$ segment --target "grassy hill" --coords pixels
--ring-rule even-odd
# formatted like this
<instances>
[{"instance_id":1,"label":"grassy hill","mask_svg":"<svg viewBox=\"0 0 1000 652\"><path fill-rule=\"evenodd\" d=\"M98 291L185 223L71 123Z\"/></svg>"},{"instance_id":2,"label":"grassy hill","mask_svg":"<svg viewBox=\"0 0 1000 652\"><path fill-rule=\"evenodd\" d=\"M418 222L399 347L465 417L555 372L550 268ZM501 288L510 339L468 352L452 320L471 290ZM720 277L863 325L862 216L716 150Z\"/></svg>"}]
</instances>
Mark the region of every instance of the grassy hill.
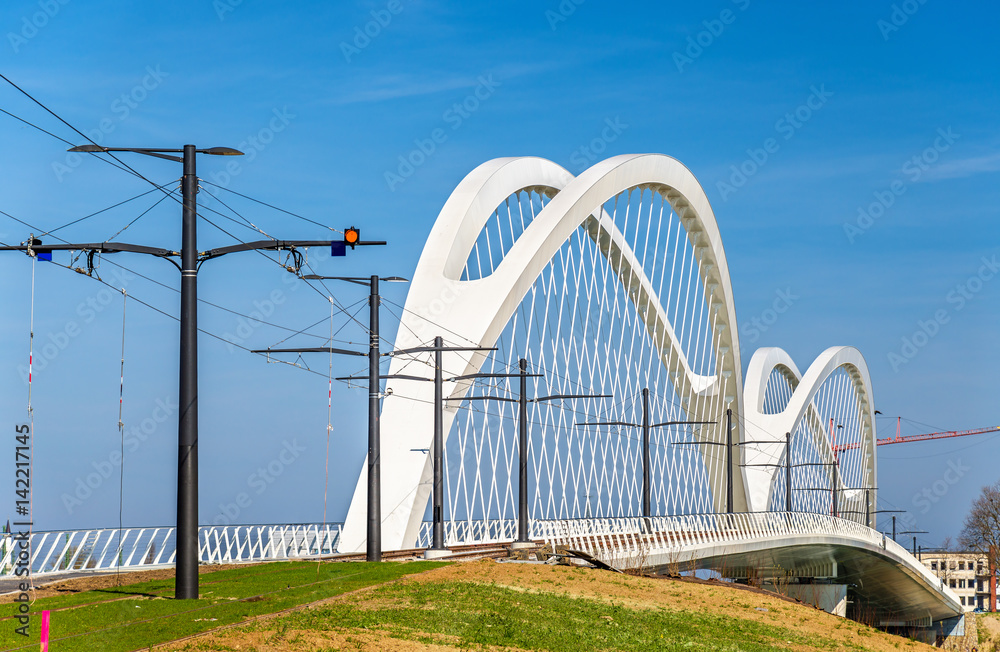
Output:
<instances>
[{"instance_id":1,"label":"grassy hill","mask_svg":"<svg viewBox=\"0 0 1000 652\"><path fill-rule=\"evenodd\" d=\"M191 651L222 650L537 650L930 650L934 648L875 630L775 596L714 583L628 576L586 568L484 561L450 564L423 562L374 565L361 563L320 564L303 562L261 565L203 575L201 601L169 601L173 581L165 578L125 587L111 587L38 599L32 610L55 609L52 616L53 637L63 639L51 649L133 650L173 640L161 649ZM12 622L0 629L0 649L24 643L11 637Z\"/></svg>"}]
</instances>

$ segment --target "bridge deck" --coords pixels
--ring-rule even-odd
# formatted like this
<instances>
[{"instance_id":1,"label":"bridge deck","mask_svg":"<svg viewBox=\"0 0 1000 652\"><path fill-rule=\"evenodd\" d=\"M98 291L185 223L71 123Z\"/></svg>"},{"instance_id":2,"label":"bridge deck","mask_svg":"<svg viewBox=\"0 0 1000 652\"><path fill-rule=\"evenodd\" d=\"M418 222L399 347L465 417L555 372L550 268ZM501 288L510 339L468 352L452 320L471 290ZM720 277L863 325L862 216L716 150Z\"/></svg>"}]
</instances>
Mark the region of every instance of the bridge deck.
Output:
<instances>
[{"instance_id":1,"label":"bridge deck","mask_svg":"<svg viewBox=\"0 0 1000 652\"><path fill-rule=\"evenodd\" d=\"M964 613L957 596L907 551L883 534L852 521L816 513L764 513L720 514L641 518L593 519L536 522L537 532L545 542L580 550L619 568L641 567L662 573L698 568L715 570L728 577L761 579L798 577L850 586L859 606L887 621L927 624Z\"/></svg>"}]
</instances>

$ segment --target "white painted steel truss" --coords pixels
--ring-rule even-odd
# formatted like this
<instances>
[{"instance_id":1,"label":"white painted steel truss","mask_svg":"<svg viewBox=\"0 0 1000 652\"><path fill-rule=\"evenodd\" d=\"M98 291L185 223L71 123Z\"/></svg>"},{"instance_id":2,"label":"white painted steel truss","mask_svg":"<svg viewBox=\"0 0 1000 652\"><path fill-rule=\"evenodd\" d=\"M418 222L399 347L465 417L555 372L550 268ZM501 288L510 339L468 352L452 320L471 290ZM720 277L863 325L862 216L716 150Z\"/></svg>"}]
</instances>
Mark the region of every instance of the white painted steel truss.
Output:
<instances>
[{"instance_id":1,"label":"white painted steel truss","mask_svg":"<svg viewBox=\"0 0 1000 652\"><path fill-rule=\"evenodd\" d=\"M681 425L653 429L650 445L652 514L666 515L723 512L726 504L725 411L734 410L734 442L761 440L760 428L786 427L785 420L768 421L760 411L743 414L743 388L737 326L728 267L717 223L705 193L691 172L670 156L650 154L617 156L601 162L576 177L553 162L533 157L495 159L478 167L461 182L438 215L414 274L395 343L396 350L428 345L438 335L450 346L498 347L496 353L443 353L445 378L476 373L511 373L521 357L538 376L529 383L529 395L611 394L611 399L577 398L529 405L529 510L532 521L641 515L641 440L638 428L580 425L593 422L640 422L642 388L649 388L651 421L715 421L714 425ZM448 543L510 539L516 514L517 404L460 400L469 396L517 397L517 382L496 378L445 383L445 420L445 512ZM433 384L396 377L389 381L381 412L383 549L403 549L416 545L430 496ZM748 467L744 462L766 459L780 464L782 452L767 443L733 447L734 507L737 512L772 509L777 467ZM857 384L827 381L849 366L836 365L794 395L804 406L787 426L794 430L807 421L803 442L820 432L813 426L830 412L812 407L829 393L831 405L849 404L840 397ZM340 552L365 549L366 472L363 467L347 517ZM394 357L388 375L433 376L431 354ZM870 393L866 370L855 374L867 400L853 403L862 411L860 437L870 436ZM829 441L810 438L813 449L801 444L800 460L830 457ZM822 511L819 491L799 503L804 511ZM757 391L774 403L784 390L777 384ZM817 471L802 467L801 482L819 482ZM782 430L771 430L768 438L782 437ZM865 367L851 357L854 371ZM873 474L849 482L874 480Z\"/></svg>"}]
</instances>

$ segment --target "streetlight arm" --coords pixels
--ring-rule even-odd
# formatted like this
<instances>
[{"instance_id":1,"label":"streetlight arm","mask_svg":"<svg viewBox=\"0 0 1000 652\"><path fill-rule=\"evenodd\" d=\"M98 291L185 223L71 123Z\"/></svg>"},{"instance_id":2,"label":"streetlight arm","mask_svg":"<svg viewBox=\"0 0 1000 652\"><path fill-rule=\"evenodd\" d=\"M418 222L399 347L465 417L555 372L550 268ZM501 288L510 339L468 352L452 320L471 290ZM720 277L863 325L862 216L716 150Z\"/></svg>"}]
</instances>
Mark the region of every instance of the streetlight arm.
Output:
<instances>
[{"instance_id":1,"label":"streetlight arm","mask_svg":"<svg viewBox=\"0 0 1000 652\"><path fill-rule=\"evenodd\" d=\"M515 403L519 402L518 399L514 399L505 397L491 396L469 396L467 397L446 397L442 400L449 401L464 401L487 400L492 400Z\"/></svg>"},{"instance_id":2,"label":"streetlight arm","mask_svg":"<svg viewBox=\"0 0 1000 652\"><path fill-rule=\"evenodd\" d=\"M445 347L421 346L405 349L396 350L384 353L385 356L390 356L439 351L496 351L497 347ZM457 380L460 378L454 378L451 380Z\"/></svg>"},{"instance_id":3,"label":"streetlight arm","mask_svg":"<svg viewBox=\"0 0 1000 652\"><path fill-rule=\"evenodd\" d=\"M433 382L432 379L418 376L399 374L388 374L386 375L379 375L379 379L396 379L416 381ZM369 380L369 378L366 374L365 376L358 376L336 377L335 380L342 381L364 380L365 381Z\"/></svg>"},{"instance_id":4,"label":"streetlight arm","mask_svg":"<svg viewBox=\"0 0 1000 652\"><path fill-rule=\"evenodd\" d=\"M630 422L611 421L613 422L587 422L574 424L578 427L581 426L619 426L638 427L642 427L642 424L628 423Z\"/></svg>"},{"instance_id":5,"label":"streetlight arm","mask_svg":"<svg viewBox=\"0 0 1000 652\"><path fill-rule=\"evenodd\" d=\"M659 427L673 425L694 425L711 424L715 424L715 421L669 421L650 425L651 428L655 427Z\"/></svg>"},{"instance_id":6,"label":"streetlight arm","mask_svg":"<svg viewBox=\"0 0 1000 652\"><path fill-rule=\"evenodd\" d=\"M327 353L347 355L363 357L368 357L367 353L330 347L310 347L308 348L287 348L277 349L251 350L251 353L265 354L278 353Z\"/></svg>"},{"instance_id":7,"label":"streetlight arm","mask_svg":"<svg viewBox=\"0 0 1000 652\"><path fill-rule=\"evenodd\" d=\"M477 378L500 378L519 377L522 375L517 373L511 374L483 373L477 373L475 374L471 374L453 377L448 379L450 381L458 381ZM544 374L524 374L525 377L542 377Z\"/></svg>"},{"instance_id":8,"label":"streetlight arm","mask_svg":"<svg viewBox=\"0 0 1000 652\"><path fill-rule=\"evenodd\" d=\"M180 256L179 252L165 249L125 243L105 242L101 243L74 243L46 245L48 244L7 246L0 246L0 251L27 251L31 250L52 251L56 250L65 251L92 251L96 253L110 253L127 252L148 254L166 258Z\"/></svg>"},{"instance_id":9,"label":"streetlight arm","mask_svg":"<svg viewBox=\"0 0 1000 652\"><path fill-rule=\"evenodd\" d=\"M327 240L261 240L212 249L199 254L199 262L222 256L231 253L243 251L260 250L293 250L300 247L322 246L327 247L331 246L333 241ZM359 242L358 244L385 244L385 242Z\"/></svg>"},{"instance_id":10,"label":"streetlight arm","mask_svg":"<svg viewBox=\"0 0 1000 652\"><path fill-rule=\"evenodd\" d=\"M569 399L578 398L612 398L612 395L570 395L558 394L556 395L552 395L528 399L528 402L539 402L551 400Z\"/></svg>"}]
</instances>

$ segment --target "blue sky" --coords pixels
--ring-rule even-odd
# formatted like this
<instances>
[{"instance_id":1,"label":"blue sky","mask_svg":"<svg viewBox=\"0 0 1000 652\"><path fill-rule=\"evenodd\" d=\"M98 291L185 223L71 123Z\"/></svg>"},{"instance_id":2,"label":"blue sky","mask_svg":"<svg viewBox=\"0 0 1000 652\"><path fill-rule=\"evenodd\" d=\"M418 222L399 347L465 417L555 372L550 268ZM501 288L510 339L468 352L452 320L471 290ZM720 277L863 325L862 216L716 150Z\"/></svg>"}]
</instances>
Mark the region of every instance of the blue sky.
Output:
<instances>
[{"instance_id":1,"label":"blue sky","mask_svg":"<svg viewBox=\"0 0 1000 652\"><path fill-rule=\"evenodd\" d=\"M996 271L1000 166L996 25L999 9L986 3L846 2L821 6L741 0L698 3L466 2L265 3L251 0L183 1L168 4L17 0L2 9L2 72L78 128L114 146L233 146L248 152L228 173L225 159L200 158L200 177L334 227L359 226L366 238L387 239L390 246L314 262L318 273L409 275L433 220L455 185L480 162L499 156L538 154L579 173L588 163L620 153L661 152L684 161L704 185L719 221L732 274L745 363L758 346L783 346L804 370L820 351L837 343L857 346L869 361L878 409L925 425L904 424L904 432L999 425ZM52 344L36 375L35 511L39 528L117 526L117 470L70 510L60 497L106 464L119 445L117 403L121 339L121 298L67 269L39 264L36 279L36 349ZM286 446L293 461L234 520L243 523L315 521L321 519L326 400L326 379L201 338L201 515L209 522ZM160 405L176 401L176 323L132 301L127 308L125 424L152 430L126 454L124 523L147 526L174 522L176 424ZM5 153L0 168L0 210L48 230L145 191L148 185L92 158L68 159L64 143L0 114ZM909 509L926 546L957 534L971 498L999 476L1000 439L981 437L880 448L879 484L885 508ZM272 309L272 322L299 329L329 315L326 300L254 253L207 262L200 277L200 297L241 313ZM17 369L27 357L30 265L24 256L1 255L0 410L9 426L24 418L27 389ZM342 518L364 453L364 400L355 390L337 389L330 515ZM112 260L173 288L178 274L166 262L121 254L102 263L101 276L142 300L177 315L177 293L139 277L115 277ZM324 238L320 227L225 193L219 197L268 233L285 238ZM57 232L70 241L105 240L154 202L152 194ZM180 234L177 206L164 201L118 239L177 248ZM75 143L80 137L5 84L0 107ZM206 305L200 326L221 336L240 331L239 316ZM123 160L161 184L178 177L177 165L133 156ZM440 127L448 137L410 173L398 162ZM243 328L245 346L266 348L289 334L276 328ZM776 322L754 329L781 291L796 297ZM29 229L0 216L0 240L20 243ZM230 244L230 237L203 223L200 248ZM618 126L599 156L586 149L610 123ZM464 115L452 108L478 89L485 99ZM345 287L337 296L346 305L364 299L363 290ZM220 218L212 221L245 239L254 233ZM0 467L0 485L13 486L12 464ZM365 333L348 325L341 337L361 343ZM895 432L893 418L879 421L881 437ZM402 304L405 286L385 291ZM203 192L203 206L225 210Z\"/></svg>"}]
</instances>

